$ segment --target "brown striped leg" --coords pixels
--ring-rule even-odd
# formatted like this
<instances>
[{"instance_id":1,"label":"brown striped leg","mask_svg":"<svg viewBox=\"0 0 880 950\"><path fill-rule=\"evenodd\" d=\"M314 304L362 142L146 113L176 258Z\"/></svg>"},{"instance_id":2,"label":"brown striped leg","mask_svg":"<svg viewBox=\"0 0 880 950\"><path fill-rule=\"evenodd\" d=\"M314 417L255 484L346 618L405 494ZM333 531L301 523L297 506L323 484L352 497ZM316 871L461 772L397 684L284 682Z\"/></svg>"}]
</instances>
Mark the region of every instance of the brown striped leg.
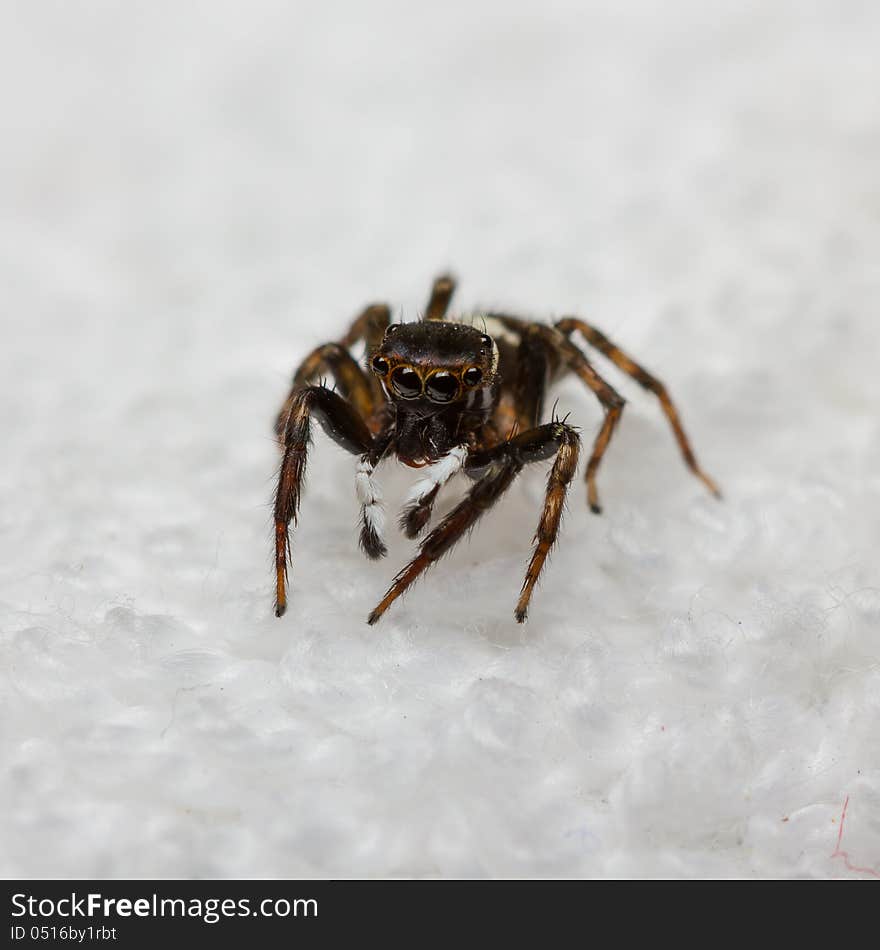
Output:
<instances>
[{"instance_id":1,"label":"brown striped leg","mask_svg":"<svg viewBox=\"0 0 880 950\"><path fill-rule=\"evenodd\" d=\"M368 618L368 624L375 624L398 597L423 573L453 547L476 522L501 496L519 472L521 465L511 458L502 458L472 487L465 499L423 540L418 554L397 576L381 601Z\"/></svg>"},{"instance_id":2,"label":"brown striped leg","mask_svg":"<svg viewBox=\"0 0 880 950\"><path fill-rule=\"evenodd\" d=\"M560 361L556 352L559 335L550 327L504 313L489 311L484 316L500 323L519 339L516 355L516 368L512 383L517 428L528 430L540 423L549 379Z\"/></svg>"},{"instance_id":3,"label":"brown striped leg","mask_svg":"<svg viewBox=\"0 0 880 950\"><path fill-rule=\"evenodd\" d=\"M287 572L291 559L289 530L291 521L296 525L307 461L308 448L311 442L311 418L315 417L330 437L340 446L371 465L368 475L372 472L372 459L380 439L374 439L362 418L353 407L338 394L322 386L309 386L295 391L291 398L291 407L282 432L284 451L275 498L274 508L276 588L275 614L279 617L284 614L287 604L286 588ZM369 527L365 521L362 527L362 533Z\"/></svg>"},{"instance_id":4,"label":"brown striped leg","mask_svg":"<svg viewBox=\"0 0 880 950\"><path fill-rule=\"evenodd\" d=\"M362 340L365 342L365 353L368 361L380 345L391 320L391 310L386 304L371 304L365 308L352 324L348 331L340 341L340 345L348 349ZM368 370L365 375L367 379L367 384L373 395L374 410L384 402L385 396L380 380Z\"/></svg>"},{"instance_id":5,"label":"brown striped leg","mask_svg":"<svg viewBox=\"0 0 880 950\"><path fill-rule=\"evenodd\" d=\"M531 596L549 552L557 537L567 489L576 471L580 441L575 429L561 422L554 422L535 428L493 448L472 453L466 464L470 473L481 476L467 496L422 543L419 554L398 575L380 603L367 620L371 624L376 623L390 606L416 579L449 550L504 493L524 465L546 460L556 454L556 460L549 477L543 512L535 537L535 548L528 568L515 615L518 622L525 622Z\"/></svg>"},{"instance_id":6,"label":"brown striped leg","mask_svg":"<svg viewBox=\"0 0 880 950\"><path fill-rule=\"evenodd\" d=\"M576 472L579 454L580 440L575 430L563 423L552 423L552 438L558 446L556 457L548 479L544 505L538 527L534 537L535 547L528 567L515 613L516 620L521 624L526 620L531 596L549 553L556 541L568 488Z\"/></svg>"},{"instance_id":7,"label":"brown striped leg","mask_svg":"<svg viewBox=\"0 0 880 950\"><path fill-rule=\"evenodd\" d=\"M362 339L366 341L368 354L379 345L390 322L390 310L386 304L371 304L363 310L340 341L325 344L317 348L305 358L294 374L291 390L276 418L274 429L278 440L282 441L282 433L297 390L318 380L322 373L331 376L342 395L354 404L358 412L366 419L370 418L383 401L383 394L380 383L372 374L365 373L363 369L347 351Z\"/></svg>"},{"instance_id":8,"label":"brown striped leg","mask_svg":"<svg viewBox=\"0 0 880 950\"><path fill-rule=\"evenodd\" d=\"M577 318L565 318L557 323L556 327L567 336L578 330L589 344L597 349L619 368L638 382L642 387L656 395L672 429L686 465L703 483L714 496L721 498L721 493L716 483L699 465L683 427L677 410L664 384L629 357L596 328Z\"/></svg>"},{"instance_id":9,"label":"brown striped leg","mask_svg":"<svg viewBox=\"0 0 880 950\"><path fill-rule=\"evenodd\" d=\"M568 488L576 472L579 457L580 439L575 429L561 421L556 421L531 429L494 448L473 453L470 462L472 469L478 471L500 456L512 458L518 466L547 460L555 455L555 460L549 476L541 518L533 539L535 545L515 612L516 620L521 623L526 620L531 596L549 553L556 541Z\"/></svg>"},{"instance_id":10,"label":"brown striped leg","mask_svg":"<svg viewBox=\"0 0 880 950\"><path fill-rule=\"evenodd\" d=\"M349 329L340 341L341 346L349 349L361 340L365 340L368 352L378 346L390 322L390 308L385 304L371 304L366 307L353 322Z\"/></svg>"},{"instance_id":11,"label":"brown striped leg","mask_svg":"<svg viewBox=\"0 0 880 950\"><path fill-rule=\"evenodd\" d=\"M513 384L513 389L518 425L524 432L536 426L541 422L550 369L550 350L538 325L528 325L523 328L517 353L517 369Z\"/></svg>"},{"instance_id":12,"label":"brown striped leg","mask_svg":"<svg viewBox=\"0 0 880 950\"><path fill-rule=\"evenodd\" d=\"M625 400L598 374L584 354L557 328L529 322L506 314L493 312L487 315L499 321L507 328L520 334L522 340L530 338L541 339L549 354L560 360L594 392L606 411L605 419L594 442L592 453L587 465L585 474L589 507L596 514L601 513L596 478L600 464L623 411Z\"/></svg>"},{"instance_id":13,"label":"brown striped leg","mask_svg":"<svg viewBox=\"0 0 880 950\"><path fill-rule=\"evenodd\" d=\"M431 294L425 312L424 319L430 321L438 321L443 320L448 310L450 302L455 290L455 280L451 275L445 274L437 277L433 284Z\"/></svg>"},{"instance_id":14,"label":"brown striped leg","mask_svg":"<svg viewBox=\"0 0 880 950\"><path fill-rule=\"evenodd\" d=\"M365 419L370 419L377 407L376 395L371 381L358 363L340 343L328 343L317 348L307 356L295 373L291 390L276 418L275 433L283 448L283 435L285 426L298 392L324 374L331 376L343 397L351 402L357 412Z\"/></svg>"},{"instance_id":15,"label":"brown striped leg","mask_svg":"<svg viewBox=\"0 0 880 950\"><path fill-rule=\"evenodd\" d=\"M625 403L624 399L599 375L586 358L573 344L566 340L568 346L561 349L570 369L596 394L606 411L605 419L594 442L592 452L586 468L585 478L587 485L588 506L595 515L601 513L596 478L598 470L612 436L620 420Z\"/></svg>"}]
</instances>

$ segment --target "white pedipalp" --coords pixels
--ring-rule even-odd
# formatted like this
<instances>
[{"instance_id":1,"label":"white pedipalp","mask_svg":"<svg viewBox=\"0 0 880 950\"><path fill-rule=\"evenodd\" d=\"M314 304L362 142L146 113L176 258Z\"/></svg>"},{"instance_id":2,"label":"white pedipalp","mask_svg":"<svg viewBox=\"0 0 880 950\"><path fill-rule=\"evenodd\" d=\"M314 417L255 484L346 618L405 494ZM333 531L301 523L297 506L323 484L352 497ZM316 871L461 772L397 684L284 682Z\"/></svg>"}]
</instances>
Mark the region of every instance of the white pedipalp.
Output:
<instances>
[{"instance_id":1,"label":"white pedipalp","mask_svg":"<svg viewBox=\"0 0 880 950\"><path fill-rule=\"evenodd\" d=\"M427 467L424 474L413 486L408 495L404 504L404 512L410 511L418 507L426 501L432 494L436 492L462 469L469 453L466 445L455 446L445 457Z\"/></svg>"},{"instance_id":2,"label":"white pedipalp","mask_svg":"<svg viewBox=\"0 0 880 950\"><path fill-rule=\"evenodd\" d=\"M373 476L374 468L368 458L364 457L360 460L355 477L355 484L357 496L361 506L364 525L381 541L384 542L386 519L382 491Z\"/></svg>"}]
</instances>

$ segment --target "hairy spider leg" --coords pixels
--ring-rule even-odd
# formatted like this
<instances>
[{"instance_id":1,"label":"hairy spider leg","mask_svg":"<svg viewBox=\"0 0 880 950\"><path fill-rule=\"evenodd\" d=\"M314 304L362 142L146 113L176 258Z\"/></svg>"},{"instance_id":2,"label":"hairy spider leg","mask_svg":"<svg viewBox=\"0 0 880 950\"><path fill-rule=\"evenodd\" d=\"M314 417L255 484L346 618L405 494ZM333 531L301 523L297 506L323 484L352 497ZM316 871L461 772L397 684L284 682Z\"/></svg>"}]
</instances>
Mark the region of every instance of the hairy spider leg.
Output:
<instances>
[{"instance_id":1,"label":"hairy spider leg","mask_svg":"<svg viewBox=\"0 0 880 950\"><path fill-rule=\"evenodd\" d=\"M366 342L368 351L376 347L381 341L385 331L390 323L391 315L390 308L385 303L375 303L367 306L352 323L349 329L339 342L346 348L350 348L362 340Z\"/></svg>"},{"instance_id":2,"label":"hairy spider leg","mask_svg":"<svg viewBox=\"0 0 880 950\"><path fill-rule=\"evenodd\" d=\"M363 419L352 405L338 394L323 386L310 386L295 390L282 435L284 450L274 504L275 540L276 590L275 615L281 617L287 607L286 586L288 566L291 562L290 523L296 524L307 462L308 449L311 442L311 420L314 416L331 439L351 454L373 460L388 448L387 435L374 438ZM362 501L361 542L365 549L371 544L375 547L375 539L369 537L376 529L375 521L370 522L364 511L367 502ZM370 497L369 504L377 503L376 497Z\"/></svg>"},{"instance_id":3,"label":"hairy spider leg","mask_svg":"<svg viewBox=\"0 0 880 950\"><path fill-rule=\"evenodd\" d=\"M537 326L527 324L521 328L520 339L516 357L516 374L513 384L513 392L517 423L521 431L526 431L540 425L551 368L551 362L546 344Z\"/></svg>"},{"instance_id":4,"label":"hairy spider leg","mask_svg":"<svg viewBox=\"0 0 880 950\"><path fill-rule=\"evenodd\" d=\"M454 279L451 275L445 274L439 276L434 280L430 296L425 310L424 319L428 321L442 321L445 317L456 286Z\"/></svg>"},{"instance_id":5,"label":"hairy spider leg","mask_svg":"<svg viewBox=\"0 0 880 950\"><path fill-rule=\"evenodd\" d=\"M555 455L555 460L549 475L541 516L533 539L534 547L515 612L516 619L520 624L526 620L532 594L548 556L557 539L568 488L576 473L580 448L580 438L575 429L561 421L555 420L523 433L493 448L472 454L469 462L476 470L500 458L512 458L519 466L547 460Z\"/></svg>"},{"instance_id":6,"label":"hairy spider leg","mask_svg":"<svg viewBox=\"0 0 880 950\"><path fill-rule=\"evenodd\" d=\"M601 513L596 478L599 467L623 412L625 401L607 381L599 375L587 358L562 332L552 327L526 321L506 314L492 313L488 317L498 320L507 328L519 333L523 337L529 335L542 341L549 351L556 354L568 369L576 374L597 397L605 410L605 418L594 441L592 452L586 468L585 476L589 507L596 514Z\"/></svg>"},{"instance_id":7,"label":"hairy spider leg","mask_svg":"<svg viewBox=\"0 0 880 950\"><path fill-rule=\"evenodd\" d=\"M362 340L365 344L365 354L367 361L380 345L391 320L391 309L385 304L372 304L367 306L355 320L347 332L340 341L341 345L349 349ZM373 393L375 426L380 424L381 409L385 401L385 396L380 380L368 369L365 373L369 387Z\"/></svg>"},{"instance_id":8,"label":"hairy spider leg","mask_svg":"<svg viewBox=\"0 0 880 950\"><path fill-rule=\"evenodd\" d=\"M367 421L373 416L378 406L371 382L359 364L340 343L328 343L318 347L307 356L295 373L291 389L276 419L275 432L283 448L283 434L298 392L323 375L330 375L343 398L351 402L357 412Z\"/></svg>"},{"instance_id":9,"label":"hairy spider leg","mask_svg":"<svg viewBox=\"0 0 880 950\"><path fill-rule=\"evenodd\" d=\"M517 474L521 466L511 459L503 459L478 481L472 487L464 499L421 543L418 555L400 571L378 606L373 610L368 619L369 624L374 625L398 597L423 573L453 547L486 511L490 509L506 490Z\"/></svg>"},{"instance_id":10,"label":"hairy spider leg","mask_svg":"<svg viewBox=\"0 0 880 950\"><path fill-rule=\"evenodd\" d=\"M280 442L296 392L325 375L331 376L336 386L345 398L352 402L358 412L370 423L384 402L384 395L380 383L363 369L347 350L362 339L366 341L368 353L379 344L390 321L390 310L385 304L371 304L363 310L340 341L323 344L312 351L302 362L294 373L291 389L276 418L274 430Z\"/></svg>"},{"instance_id":11,"label":"hairy spider leg","mask_svg":"<svg viewBox=\"0 0 880 950\"><path fill-rule=\"evenodd\" d=\"M721 493L715 481L699 466L689 440L680 421L680 416L664 384L632 359L598 329L578 318L568 317L557 322L554 326L567 336L576 331L580 332L587 342L602 353L616 366L639 383L642 387L656 395L672 429L685 463L694 475L701 480L714 497L721 498Z\"/></svg>"},{"instance_id":12,"label":"hairy spider leg","mask_svg":"<svg viewBox=\"0 0 880 950\"><path fill-rule=\"evenodd\" d=\"M515 612L516 622L523 623L526 619L533 590L543 569L547 556L556 542L569 486L576 472L580 446L580 439L574 429L561 423L554 423L547 427L532 431L536 433L546 433L547 443L556 443L557 454L548 479L543 509L533 540L535 546L527 570Z\"/></svg>"},{"instance_id":13,"label":"hairy spider leg","mask_svg":"<svg viewBox=\"0 0 880 950\"><path fill-rule=\"evenodd\" d=\"M466 464L467 470L479 479L465 498L423 541L419 553L396 577L380 603L367 619L370 624L375 624L395 600L423 573L453 547L476 522L503 494L525 465L546 460L556 454L556 460L550 474L541 518L534 538L535 546L515 614L518 623L525 621L532 592L548 554L556 540L567 490L576 470L580 437L573 428L561 422L554 422L533 429L492 448L471 453Z\"/></svg>"}]
</instances>

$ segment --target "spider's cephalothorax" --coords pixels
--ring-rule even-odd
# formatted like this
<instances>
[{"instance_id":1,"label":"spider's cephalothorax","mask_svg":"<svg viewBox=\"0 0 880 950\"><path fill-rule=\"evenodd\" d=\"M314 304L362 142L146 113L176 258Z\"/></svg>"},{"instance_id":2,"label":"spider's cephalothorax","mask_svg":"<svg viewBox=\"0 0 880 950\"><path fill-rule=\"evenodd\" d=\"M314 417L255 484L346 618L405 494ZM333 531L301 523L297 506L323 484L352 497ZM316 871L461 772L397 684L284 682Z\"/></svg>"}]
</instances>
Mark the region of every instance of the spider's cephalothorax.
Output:
<instances>
[{"instance_id":1,"label":"spider's cephalothorax","mask_svg":"<svg viewBox=\"0 0 880 950\"><path fill-rule=\"evenodd\" d=\"M370 369L380 380L385 394L394 407L395 452L401 461L415 467L438 461L485 424L490 418L497 395L498 351L491 337L475 328L461 323L427 321L388 326L381 343L370 358Z\"/></svg>"},{"instance_id":2,"label":"spider's cephalothorax","mask_svg":"<svg viewBox=\"0 0 880 950\"><path fill-rule=\"evenodd\" d=\"M541 424L546 388L558 376L573 371L597 396L606 412L586 468L588 504L599 513L596 472L623 410L624 400L606 383L570 337L575 331L609 360L658 397L688 466L716 496L719 490L698 465L673 404L663 384L627 356L596 328L578 318L566 318L551 326L496 312L467 319L446 318L455 282L445 275L435 281L423 321L390 325L390 311L384 304L367 306L341 341L316 348L301 365L274 427L283 451L275 504L276 616L282 616L287 606L287 569L291 560L289 530L298 513L313 417L334 441L360 459L354 480L361 507L360 543L367 556L378 559L388 553L384 541L385 517L381 494L373 475L377 464L390 455L422 471L405 504L399 523L408 537L416 539L431 519L434 503L443 485L461 471L474 481L464 499L422 541L417 555L398 575L368 620L372 624L435 561L447 552L503 494L525 465L554 458L530 562L515 613L517 621L525 621L533 589L557 536L567 489L576 471L581 441L575 429L560 419ZM366 372L351 355L350 348L363 339L368 347ZM334 377L335 389L313 383L326 373Z\"/></svg>"}]
</instances>

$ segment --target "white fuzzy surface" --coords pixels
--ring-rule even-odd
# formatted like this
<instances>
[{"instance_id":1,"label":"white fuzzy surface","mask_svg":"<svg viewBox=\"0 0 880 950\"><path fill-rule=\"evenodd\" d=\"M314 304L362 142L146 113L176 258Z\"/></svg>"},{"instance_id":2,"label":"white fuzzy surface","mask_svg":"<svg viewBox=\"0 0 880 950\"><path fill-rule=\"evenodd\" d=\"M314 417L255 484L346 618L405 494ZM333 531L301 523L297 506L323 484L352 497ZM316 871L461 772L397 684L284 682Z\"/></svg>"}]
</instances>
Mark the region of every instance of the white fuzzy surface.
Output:
<instances>
[{"instance_id":1,"label":"white fuzzy surface","mask_svg":"<svg viewBox=\"0 0 880 950\"><path fill-rule=\"evenodd\" d=\"M225 2L5 2L0 7L2 373L0 559L0 873L6 876L867 876L880 874L880 157L878 7L872 0L599 3ZM590 515L580 479L527 627L512 617L544 486L540 466L526 474L477 532L371 629L364 620L413 548L394 531L388 560L370 564L358 551L354 462L318 433L294 553L292 606L283 620L272 617L270 505L277 455L269 430L294 365L315 343L339 335L362 303L379 298L414 319L435 272L450 266L460 275L459 306L502 306L548 318L574 312L591 318L669 383L701 459L726 492L718 504L684 470L655 402L613 371L607 375L631 401L599 478L606 513ZM557 394L589 439L601 418L596 402L573 381ZM376 473L392 506L402 502L416 474L385 465ZM441 513L461 491L459 478L443 494ZM841 808L849 797L845 834L836 853Z\"/></svg>"}]
</instances>

